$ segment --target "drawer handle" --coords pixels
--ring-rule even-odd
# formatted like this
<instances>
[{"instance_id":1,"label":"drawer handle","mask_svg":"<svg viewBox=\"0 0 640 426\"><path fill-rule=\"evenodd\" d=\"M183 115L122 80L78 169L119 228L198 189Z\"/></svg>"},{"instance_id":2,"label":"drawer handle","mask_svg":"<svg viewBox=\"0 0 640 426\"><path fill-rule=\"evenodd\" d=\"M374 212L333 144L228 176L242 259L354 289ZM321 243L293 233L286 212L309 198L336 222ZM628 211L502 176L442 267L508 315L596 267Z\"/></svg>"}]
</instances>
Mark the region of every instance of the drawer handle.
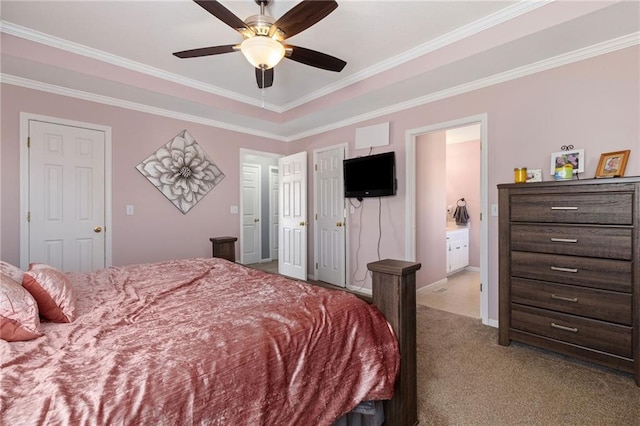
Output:
<instances>
[{"instance_id":1,"label":"drawer handle","mask_svg":"<svg viewBox=\"0 0 640 426\"><path fill-rule=\"evenodd\" d=\"M551 210L578 210L578 207L568 206L553 206L552 205Z\"/></svg>"},{"instance_id":2,"label":"drawer handle","mask_svg":"<svg viewBox=\"0 0 640 426\"><path fill-rule=\"evenodd\" d=\"M561 267L551 266L551 270L556 271L564 272L577 273L579 269L575 268L565 268Z\"/></svg>"},{"instance_id":3,"label":"drawer handle","mask_svg":"<svg viewBox=\"0 0 640 426\"><path fill-rule=\"evenodd\" d=\"M565 331L576 333L578 332L578 328L563 326L552 322L551 325L551 327Z\"/></svg>"},{"instance_id":4,"label":"drawer handle","mask_svg":"<svg viewBox=\"0 0 640 426\"><path fill-rule=\"evenodd\" d=\"M572 243L576 243L579 241L576 239L558 238L550 238L550 241L553 242Z\"/></svg>"},{"instance_id":5,"label":"drawer handle","mask_svg":"<svg viewBox=\"0 0 640 426\"><path fill-rule=\"evenodd\" d=\"M564 301L577 303L578 302L578 298L572 297L568 297L560 296L553 294L552 293L550 298Z\"/></svg>"}]
</instances>

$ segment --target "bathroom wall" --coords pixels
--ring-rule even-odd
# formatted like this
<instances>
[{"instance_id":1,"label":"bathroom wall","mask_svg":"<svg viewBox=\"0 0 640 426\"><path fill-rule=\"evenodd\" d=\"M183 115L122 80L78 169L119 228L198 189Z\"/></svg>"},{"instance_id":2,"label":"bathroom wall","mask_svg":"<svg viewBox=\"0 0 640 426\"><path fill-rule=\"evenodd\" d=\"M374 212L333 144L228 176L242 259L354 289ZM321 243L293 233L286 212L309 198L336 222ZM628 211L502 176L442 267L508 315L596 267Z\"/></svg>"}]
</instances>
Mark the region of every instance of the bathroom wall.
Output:
<instances>
[{"instance_id":1,"label":"bathroom wall","mask_svg":"<svg viewBox=\"0 0 640 426\"><path fill-rule=\"evenodd\" d=\"M469 223L469 266L479 268L480 264L480 208L481 204L480 195L480 168L481 164L480 153L480 140L475 140L464 142L446 144L446 172L447 206L452 206L451 214L448 216L448 220L453 221L452 215L460 198L464 198L470 218Z\"/></svg>"},{"instance_id":2,"label":"bathroom wall","mask_svg":"<svg viewBox=\"0 0 640 426\"><path fill-rule=\"evenodd\" d=\"M419 288L446 278L446 216L442 214L446 204L446 185L443 185L446 173L446 131L436 131L417 136L416 146L416 261L422 263L422 267L417 274L417 287Z\"/></svg>"}]
</instances>

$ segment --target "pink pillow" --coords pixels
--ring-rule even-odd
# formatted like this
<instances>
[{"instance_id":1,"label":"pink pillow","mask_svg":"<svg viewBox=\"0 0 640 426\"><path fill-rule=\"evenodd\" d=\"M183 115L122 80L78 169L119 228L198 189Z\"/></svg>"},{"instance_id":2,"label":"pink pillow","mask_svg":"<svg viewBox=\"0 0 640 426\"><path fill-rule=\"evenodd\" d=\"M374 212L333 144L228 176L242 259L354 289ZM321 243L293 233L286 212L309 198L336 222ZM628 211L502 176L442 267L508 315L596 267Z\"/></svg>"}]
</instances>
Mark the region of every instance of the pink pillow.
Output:
<instances>
[{"instance_id":1,"label":"pink pillow","mask_svg":"<svg viewBox=\"0 0 640 426\"><path fill-rule=\"evenodd\" d=\"M23 277L23 271L19 268L13 265L3 261L0 261L0 270L11 277L15 281L18 283L22 283Z\"/></svg>"},{"instance_id":2,"label":"pink pillow","mask_svg":"<svg viewBox=\"0 0 640 426\"><path fill-rule=\"evenodd\" d=\"M4 272L0 271L0 338L6 341L22 341L34 339L42 335L40 328L40 323L37 306L36 302L29 292L25 289L9 275Z\"/></svg>"},{"instance_id":3,"label":"pink pillow","mask_svg":"<svg viewBox=\"0 0 640 426\"><path fill-rule=\"evenodd\" d=\"M41 316L53 322L60 323L71 323L75 318L75 305L76 297L74 289L64 273L52 267L42 268L32 269L24 273L23 287L29 291L36 301Z\"/></svg>"},{"instance_id":4,"label":"pink pillow","mask_svg":"<svg viewBox=\"0 0 640 426\"><path fill-rule=\"evenodd\" d=\"M39 263L30 263L29 266L28 270L47 269L57 269L47 264Z\"/></svg>"}]
</instances>

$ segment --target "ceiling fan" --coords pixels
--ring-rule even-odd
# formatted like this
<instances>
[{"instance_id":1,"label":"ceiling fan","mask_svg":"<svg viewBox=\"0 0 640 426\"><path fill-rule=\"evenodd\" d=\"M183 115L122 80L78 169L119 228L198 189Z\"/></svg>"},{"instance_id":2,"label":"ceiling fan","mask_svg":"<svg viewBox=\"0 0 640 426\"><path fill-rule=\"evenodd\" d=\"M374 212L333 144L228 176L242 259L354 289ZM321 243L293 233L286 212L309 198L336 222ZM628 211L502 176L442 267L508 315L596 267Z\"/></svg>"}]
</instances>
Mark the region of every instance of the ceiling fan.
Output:
<instances>
[{"instance_id":1,"label":"ceiling fan","mask_svg":"<svg viewBox=\"0 0 640 426\"><path fill-rule=\"evenodd\" d=\"M249 62L255 67L256 80L260 89L272 86L274 75L273 67L284 57L306 65L331 71L340 72L346 65L345 61L320 52L283 43L285 40L303 31L320 21L338 7L337 1L309 0L303 0L277 20L265 14L265 8L272 0L254 0L260 7L260 14L251 16L243 21L217 1L205 1L193 0L199 5L221 21L240 33L244 40L239 44L215 46L188 50L172 53L178 58L190 58L222 54L241 51Z\"/></svg>"}]
</instances>

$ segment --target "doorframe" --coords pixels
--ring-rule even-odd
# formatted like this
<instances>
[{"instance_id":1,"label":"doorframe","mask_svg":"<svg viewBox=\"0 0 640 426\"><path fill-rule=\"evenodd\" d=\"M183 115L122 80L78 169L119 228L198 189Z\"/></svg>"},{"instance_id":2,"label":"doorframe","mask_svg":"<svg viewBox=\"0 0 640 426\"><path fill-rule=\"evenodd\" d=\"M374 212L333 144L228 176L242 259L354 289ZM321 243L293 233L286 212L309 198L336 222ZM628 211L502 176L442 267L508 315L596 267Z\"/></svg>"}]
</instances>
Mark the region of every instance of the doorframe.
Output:
<instances>
[{"instance_id":1,"label":"doorframe","mask_svg":"<svg viewBox=\"0 0 640 426\"><path fill-rule=\"evenodd\" d=\"M480 307L482 322L485 325L498 326L492 322L489 322L488 311L490 287L488 281L488 224L489 218L487 214L488 196L488 152L489 148L488 137L488 113L475 115L408 130L405 133L406 159L406 189L407 193L405 210L406 214L405 221L406 226L405 235L406 246L405 251L407 259L411 261L416 261L416 141L419 136L426 133L481 123L480 142L481 146L480 161L480 214L482 219L480 223L480 275L482 286Z\"/></svg>"},{"instance_id":2,"label":"doorframe","mask_svg":"<svg viewBox=\"0 0 640 426\"><path fill-rule=\"evenodd\" d=\"M318 255L319 251L319 242L318 231L315 219L318 213L318 196L319 192L317 187L318 183L316 177L316 172L313 173L314 203L313 213L314 233L314 255L313 274L310 274L316 282L318 278L318 271L315 267L319 259ZM343 260L345 268L345 288L347 288L349 284L347 280L348 273L350 266L349 258L348 254L349 250L349 226L347 226L348 217L347 213L346 198L343 198L343 213L345 220L345 246ZM344 151L344 159L348 158L348 143L342 143L313 150L313 168L315 169L317 162L317 155L322 152L342 148Z\"/></svg>"},{"instance_id":3,"label":"doorframe","mask_svg":"<svg viewBox=\"0 0 640 426\"><path fill-rule=\"evenodd\" d=\"M279 234L277 230L274 232L271 220L273 216L274 209L273 196L273 178L274 172L277 176L280 169L276 166L268 166L268 183L269 191L268 189L269 201L269 224L268 222L269 230L269 261L272 261L278 258L277 254L274 258L274 241L278 241L279 245ZM276 198L275 205L279 204Z\"/></svg>"},{"instance_id":4,"label":"doorframe","mask_svg":"<svg viewBox=\"0 0 640 426\"><path fill-rule=\"evenodd\" d=\"M239 237L238 241L239 247L240 259L242 262L242 257L243 249L242 251L243 231L243 199L242 195L243 188L242 179L243 170L242 165L250 161L245 158L250 155L275 159L277 164L277 159L285 156L284 154L280 154L243 148L240 148L239 153L239 184L238 188L239 192L239 209L238 213L239 217L238 219L239 227ZM262 205L261 207L261 221L262 219ZM279 239L279 234L275 236ZM262 261L262 256L260 256L260 261ZM262 249L260 246L260 252Z\"/></svg>"},{"instance_id":5,"label":"doorframe","mask_svg":"<svg viewBox=\"0 0 640 426\"><path fill-rule=\"evenodd\" d=\"M244 167L247 166L258 168L258 182L257 198L258 211L257 213L259 226L257 228L258 240L256 245L256 249L258 253L258 258L256 263L262 263L262 234L263 230L262 225L262 188L263 184L262 179L262 165L248 161L242 162L240 173L241 171L240 189L241 187L240 206L240 218L241 222L240 233L240 258L239 262L244 265L248 264L245 258L245 253L243 249L242 242L244 242L244 190L243 179Z\"/></svg>"},{"instance_id":6,"label":"doorframe","mask_svg":"<svg viewBox=\"0 0 640 426\"><path fill-rule=\"evenodd\" d=\"M82 128L104 132L105 136L104 156L105 174L104 184L105 194L104 204L105 214L105 267L112 266L112 236L113 232L112 219L112 132L109 126L71 120L31 113L21 112L20 117L20 265L22 269L27 270L29 261L29 224L27 217L29 210L29 149L27 145L27 141L29 134L29 121L39 121L59 125Z\"/></svg>"}]
</instances>

